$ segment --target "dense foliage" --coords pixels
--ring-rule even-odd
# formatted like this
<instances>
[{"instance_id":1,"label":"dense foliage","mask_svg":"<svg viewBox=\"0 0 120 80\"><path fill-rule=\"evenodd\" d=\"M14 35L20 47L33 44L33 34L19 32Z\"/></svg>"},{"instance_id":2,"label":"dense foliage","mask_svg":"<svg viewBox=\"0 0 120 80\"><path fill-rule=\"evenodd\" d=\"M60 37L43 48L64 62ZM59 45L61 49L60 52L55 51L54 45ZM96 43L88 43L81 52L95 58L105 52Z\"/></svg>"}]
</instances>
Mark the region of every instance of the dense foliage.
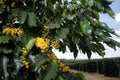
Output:
<instances>
[{"instance_id":1,"label":"dense foliage","mask_svg":"<svg viewBox=\"0 0 120 80\"><path fill-rule=\"evenodd\" d=\"M80 74L72 74L70 69L61 62L55 55L52 51L53 47L59 50L60 51L65 52L66 50L66 46L71 50L69 51L73 52L75 58L76 58L79 50L88 55L88 58L90 58L93 51L94 52L98 53L101 57L105 55L103 43L116 50L116 46L120 47L120 43L117 42L111 38L111 34L118 36L118 35L103 22L99 22L99 13L105 13L109 14L112 18L114 18L114 14L109 5L113 2L110 0L0 0L0 64L0 75L1 79L8 80L27 80L34 80L32 79L39 80L55 80L59 78L61 80L68 80L66 79L73 80L82 80L82 75Z\"/></svg>"},{"instance_id":2,"label":"dense foliage","mask_svg":"<svg viewBox=\"0 0 120 80\"><path fill-rule=\"evenodd\" d=\"M115 77L120 77L120 58L119 57L117 58L110 58L98 59L84 60L75 60L77 61L71 60L63 60L64 63L71 68L74 69L81 71L92 73L95 73L104 74L104 76Z\"/></svg>"}]
</instances>

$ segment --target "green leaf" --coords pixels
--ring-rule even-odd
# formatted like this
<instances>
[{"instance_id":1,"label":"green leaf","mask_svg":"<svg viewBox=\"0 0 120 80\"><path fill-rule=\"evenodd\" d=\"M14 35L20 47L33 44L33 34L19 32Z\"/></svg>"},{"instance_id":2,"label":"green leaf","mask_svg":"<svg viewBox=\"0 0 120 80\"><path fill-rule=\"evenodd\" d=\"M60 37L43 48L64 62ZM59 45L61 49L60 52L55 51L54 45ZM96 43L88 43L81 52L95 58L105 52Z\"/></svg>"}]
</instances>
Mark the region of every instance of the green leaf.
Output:
<instances>
[{"instance_id":1,"label":"green leaf","mask_svg":"<svg viewBox=\"0 0 120 80\"><path fill-rule=\"evenodd\" d=\"M91 50L87 49L86 52L87 52L87 56L90 60L92 54Z\"/></svg>"},{"instance_id":2,"label":"green leaf","mask_svg":"<svg viewBox=\"0 0 120 80\"><path fill-rule=\"evenodd\" d=\"M9 74L7 70L7 66L8 62L9 61L7 57L3 56L3 63L2 61L3 66L2 67L4 71L4 76L5 80L8 80Z\"/></svg>"},{"instance_id":3,"label":"green leaf","mask_svg":"<svg viewBox=\"0 0 120 80\"><path fill-rule=\"evenodd\" d=\"M19 11L18 7L17 9L12 9L11 13L8 15L8 21L10 21L14 18L19 16L20 9Z\"/></svg>"},{"instance_id":4,"label":"green leaf","mask_svg":"<svg viewBox=\"0 0 120 80\"><path fill-rule=\"evenodd\" d=\"M47 6L47 0L44 0L43 4L46 6Z\"/></svg>"},{"instance_id":5,"label":"green leaf","mask_svg":"<svg viewBox=\"0 0 120 80\"><path fill-rule=\"evenodd\" d=\"M3 13L4 11L4 5L1 5L0 3L0 13Z\"/></svg>"},{"instance_id":6,"label":"green leaf","mask_svg":"<svg viewBox=\"0 0 120 80\"><path fill-rule=\"evenodd\" d=\"M110 38L102 37L102 39L103 39L105 44L111 48L114 48L112 49L116 50L116 46L118 46L119 48L120 43Z\"/></svg>"},{"instance_id":7,"label":"green leaf","mask_svg":"<svg viewBox=\"0 0 120 80\"><path fill-rule=\"evenodd\" d=\"M3 76L4 80L8 80L9 74L7 70L7 67L9 59L5 56L1 55L0 58L0 74Z\"/></svg>"},{"instance_id":8,"label":"green leaf","mask_svg":"<svg viewBox=\"0 0 120 80\"><path fill-rule=\"evenodd\" d=\"M101 0L99 1L106 5L108 5L113 4L111 3L115 0Z\"/></svg>"},{"instance_id":9,"label":"green leaf","mask_svg":"<svg viewBox=\"0 0 120 80\"><path fill-rule=\"evenodd\" d=\"M76 58L78 54L78 50L77 50L74 52L73 53L74 58Z\"/></svg>"},{"instance_id":10,"label":"green leaf","mask_svg":"<svg viewBox=\"0 0 120 80\"><path fill-rule=\"evenodd\" d=\"M3 53L8 54L13 52L13 50L11 49L3 48Z\"/></svg>"},{"instance_id":11,"label":"green leaf","mask_svg":"<svg viewBox=\"0 0 120 80\"><path fill-rule=\"evenodd\" d=\"M105 52L104 51L100 49L96 49L96 51L100 56L104 57L105 56Z\"/></svg>"},{"instance_id":12,"label":"green leaf","mask_svg":"<svg viewBox=\"0 0 120 80\"><path fill-rule=\"evenodd\" d=\"M58 40L66 38L68 33L69 33L69 29L67 28L63 28L61 29L56 31L56 39Z\"/></svg>"},{"instance_id":13,"label":"green leaf","mask_svg":"<svg viewBox=\"0 0 120 80\"><path fill-rule=\"evenodd\" d=\"M77 16L75 15L74 15L70 16L72 15L67 15L67 19L70 20L75 20L73 19Z\"/></svg>"},{"instance_id":14,"label":"green leaf","mask_svg":"<svg viewBox=\"0 0 120 80\"><path fill-rule=\"evenodd\" d=\"M21 37L21 41L23 46L26 46L31 38L30 34L23 34ZM32 36L32 38L33 38L33 37Z\"/></svg>"},{"instance_id":15,"label":"green leaf","mask_svg":"<svg viewBox=\"0 0 120 80\"><path fill-rule=\"evenodd\" d=\"M118 42L114 40L111 41L118 47L120 47L120 42Z\"/></svg>"},{"instance_id":16,"label":"green leaf","mask_svg":"<svg viewBox=\"0 0 120 80\"><path fill-rule=\"evenodd\" d=\"M109 15L110 16L114 19L115 18L113 10L108 6L106 7L105 8L105 13L106 11Z\"/></svg>"},{"instance_id":17,"label":"green leaf","mask_svg":"<svg viewBox=\"0 0 120 80\"><path fill-rule=\"evenodd\" d=\"M108 42L105 42L107 46L108 46L114 49L115 50L116 50L116 46L115 45L112 41Z\"/></svg>"},{"instance_id":18,"label":"green leaf","mask_svg":"<svg viewBox=\"0 0 120 80\"><path fill-rule=\"evenodd\" d=\"M21 52L21 47L20 46L16 46L13 53L16 55L14 56L18 56L20 54L17 54Z\"/></svg>"},{"instance_id":19,"label":"green leaf","mask_svg":"<svg viewBox=\"0 0 120 80\"><path fill-rule=\"evenodd\" d=\"M81 20L80 25L81 29L83 33L83 34L87 35L91 35L91 33L92 27L90 26L88 21L87 20L82 22Z\"/></svg>"},{"instance_id":20,"label":"green leaf","mask_svg":"<svg viewBox=\"0 0 120 80\"><path fill-rule=\"evenodd\" d=\"M50 22L50 20L47 16L43 16L43 20L44 19L48 22Z\"/></svg>"},{"instance_id":21,"label":"green leaf","mask_svg":"<svg viewBox=\"0 0 120 80\"><path fill-rule=\"evenodd\" d=\"M41 64L47 63L45 62L50 61L50 58L45 54L47 53L43 54L39 53L41 54L37 55L36 59L35 57L33 61L32 57L31 59L34 63L33 64L35 67L34 71L39 74L37 80L43 80L41 77L42 77L40 73L41 69L40 65L41 66L43 65ZM42 75L43 75L43 74L42 73ZM40 76L40 79L39 78Z\"/></svg>"},{"instance_id":22,"label":"green leaf","mask_svg":"<svg viewBox=\"0 0 120 80\"><path fill-rule=\"evenodd\" d=\"M26 48L29 52L31 50L36 41L36 38L32 38L31 41L30 39L26 46Z\"/></svg>"},{"instance_id":23,"label":"green leaf","mask_svg":"<svg viewBox=\"0 0 120 80\"><path fill-rule=\"evenodd\" d=\"M27 12L25 11L20 11L19 14L19 18L20 24L23 24L27 18Z\"/></svg>"},{"instance_id":24,"label":"green leaf","mask_svg":"<svg viewBox=\"0 0 120 80\"><path fill-rule=\"evenodd\" d=\"M107 45L115 50L116 50L116 46L119 47L120 47L120 43L112 39L109 39L105 41L106 45Z\"/></svg>"},{"instance_id":25,"label":"green leaf","mask_svg":"<svg viewBox=\"0 0 120 80\"><path fill-rule=\"evenodd\" d=\"M4 56L2 54L0 57L0 73L2 73L3 69L3 60Z\"/></svg>"},{"instance_id":26,"label":"green leaf","mask_svg":"<svg viewBox=\"0 0 120 80\"><path fill-rule=\"evenodd\" d=\"M89 2L88 0L88 3L90 7L94 5L94 1L90 0Z\"/></svg>"},{"instance_id":27,"label":"green leaf","mask_svg":"<svg viewBox=\"0 0 120 80\"><path fill-rule=\"evenodd\" d=\"M103 50L96 44L92 44L91 48L93 52L97 52L100 56L104 57L105 54L104 50Z\"/></svg>"},{"instance_id":28,"label":"green leaf","mask_svg":"<svg viewBox=\"0 0 120 80\"><path fill-rule=\"evenodd\" d=\"M77 45L70 39L69 38L69 42L68 46L71 52L73 52L74 59L75 58L76 58L78 54L78 52Z\"/></svg>"},{"instance_id":29,"label":"green leaf","mask_svg":"<svg viewBox=\"0 0 120 80\"><path fill-rule=\"evenodd\" d=\"M29 26L36 26L36 22L37 18L36 16L33 12L29 12L28 15L28 22Z\"/></svg>"},{"instance_id":30,"label":"green leaf","mask_svg":"<svg viewBox=\"0 0 120 80\"><path fill-rule=\"evenodd\" d=\"M110 33L119 37L118 33L117 35L116 33L113 29L109 28L107 24L103 22L101 22L97 25L99 26L103 29L101 30L105 29L108 33Z\"/></svg>"},{"instance_id":31,"label":"green leaf","mask_svg":"<svg viewBox=\"0 0 120 80\"><path fill-rule=\"evenodd\" d=\"M85 76L81 73L75 73L74 75L77 79L76 80L78 80L78 79L81 80L85 80Z\"/></svg>"},{"instance_id":32,"label":"green leaf","mask_svg":"<svg viewBox=\"0 0 120 80\"><path fill-rule=\"evenodd\" d=\"M60 24L56 23L52 23L48 24L51 30L52 29L59 28L60 26Z\"/></svg>"},{"instance_id":33,"label":"green leaf","mask_svg":"<svg viewBox=\"0 0 120 80\"><path fill-rule=\"evenodd\" d=\"M66 51L66 44L62 43L61 46L63 46L59 48L60 53L62 51L64 54Z\"/></svg>"},{"instance_id":34,"label":"green leaf","mask_svg":"<svg viewBox=\"0 0 120 80\"><path fill-rule=\"evenodd\" d=\"M57 76L58 69L58 65L56 61L52 61L51 63L47 68L46 72L43 76L43 79L41 80L50 80L54 78L55 78L56 74Z\"/></svg>"},{"instance_id":35,"label":"green leaf","mask_svg":"<svg viewBox=\"0 0 120 80\"><path fill-rule=\"evenodd\" d=\"M57 78L57 80L65 80L61 77L63 76L58 75Z\"/></svg>"},{"instance_id":36,"label":"green leaf","mask_svg":"<svg viewBox=\"0 0 120 80\"><path fill-rule=\"evenodd\" d=\"M0 36L0 43L6 44L4 43L9 43L10 37L11 36Z\"/></svg>"},{"instance_id":37,"label":"green leaf","mask_svg":"<svg viewBox=\"0 0 120 80\"><path fill-rule=\"evenodd\" d=\"M40 54L36 57L34 65L37 67L39 67L44 63L47 61L51 60L50 59L47 55L44 54Z\"/></svg>"},{"instance_id":38,"label":"green leaf","mask_svg":"<svg viewBox=\"0 0 120 80\"><path fill-rule=\"evenodd\" d=\"M105 50L105 48L101 43L97 43L98 47L103 50Z\"/></svg>"},{"instance_id":39,"label":"green leaf","mask_svg":"<svg viewBox=\"0 0 120 80\"><path fill-rule=\"evenodd\" d=\"M15 67L16 71L14 72L18 73L21 68L22 67L23 67L22 63L20 62L22 62L21 58L17 57L15 58L14 59Z\"/></svg>"},{"instance_id":40,"label":"green leaf","mask_svg":"<svg viewBox=\"0 0 120 80\"><path fill-rule=\"evenodd\" d=\"M98 21L99 19L99 13L97 11L93 11L93 15L94 13L93 17L95 17Z\"/></svg>"},{"instance_id":41,"label":"green leaf","mask_svg":"<svg viewBox=\"0 0 120 80\"><path fill-rule=\"evenodd\" d=\"M85 0L81 0L81 3L84 4L87 2Z\"/></svg>"}]
</instances>

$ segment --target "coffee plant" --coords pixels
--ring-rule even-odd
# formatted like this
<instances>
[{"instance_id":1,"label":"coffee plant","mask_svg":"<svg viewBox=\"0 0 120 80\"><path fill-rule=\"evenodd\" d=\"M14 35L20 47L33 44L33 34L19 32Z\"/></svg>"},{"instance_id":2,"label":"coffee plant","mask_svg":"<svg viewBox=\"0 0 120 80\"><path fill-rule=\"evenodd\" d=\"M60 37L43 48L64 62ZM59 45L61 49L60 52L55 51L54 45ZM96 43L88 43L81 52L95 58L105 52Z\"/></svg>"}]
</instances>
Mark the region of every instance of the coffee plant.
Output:
<instances>
[{"instance_id":1,"label":"coffee plant","mask_svg":"<svg viewBox=\"0 0 120 80\"><path fill-rule=\"evenodd\" d=\"M67 46L74 55L74 58L76 58L79 50L85 54L87 54L89 59L91 56L92 52L98 53L101 57L105 55L105 49L103 45L104 44L105 44L114 49L116 49L116 46L120 47L120 43L112 39L111 35L114 35L119 37L115 32L114 30L109 28L106 23L102 22L99 21L99 14L107 14L114 18L114 14L112 10L109 5L112 3L112 0L0 0L0 76L1 80L83 80L84 78L83 74L77 73L73 73L68 66L64 65L64 63L59 59L56 56L52 50L54 49L58 49L58 50L63 52L63 54L66 50Z\"/></svg>"}]
</instances>

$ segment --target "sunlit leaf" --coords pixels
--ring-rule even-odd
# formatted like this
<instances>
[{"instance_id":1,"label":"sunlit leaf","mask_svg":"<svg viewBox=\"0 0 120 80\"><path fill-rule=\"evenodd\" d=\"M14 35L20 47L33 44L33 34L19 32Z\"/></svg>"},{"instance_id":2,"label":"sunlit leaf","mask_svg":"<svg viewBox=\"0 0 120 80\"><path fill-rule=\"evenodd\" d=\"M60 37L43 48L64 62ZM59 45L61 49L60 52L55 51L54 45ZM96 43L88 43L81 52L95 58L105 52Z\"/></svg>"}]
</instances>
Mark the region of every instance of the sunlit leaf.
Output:
<instances>
[{"instance_id":1,"label":"sunlit leaf","mask_svg":"<svg viewBox=\"0 0 120 80\"><path fill-rule=\"evenodd\" d=\"M36 41L36 38L32 38L31 41L30 39L26 46L26 48L29 52L31 50Z\"/></svg>"},{"instance_id":2,"label":"sunlit leaf","mask_svg":"<svg viewBox=\"0 0 120 80\"><path fill-rule=\"evenodd\" d=\"M92 27L90 26L88 21L84 21L82 22L81 20L80 25L81 29L84 34L87 35L91 35L91 33Z\"/></svg>"}]
</instances>

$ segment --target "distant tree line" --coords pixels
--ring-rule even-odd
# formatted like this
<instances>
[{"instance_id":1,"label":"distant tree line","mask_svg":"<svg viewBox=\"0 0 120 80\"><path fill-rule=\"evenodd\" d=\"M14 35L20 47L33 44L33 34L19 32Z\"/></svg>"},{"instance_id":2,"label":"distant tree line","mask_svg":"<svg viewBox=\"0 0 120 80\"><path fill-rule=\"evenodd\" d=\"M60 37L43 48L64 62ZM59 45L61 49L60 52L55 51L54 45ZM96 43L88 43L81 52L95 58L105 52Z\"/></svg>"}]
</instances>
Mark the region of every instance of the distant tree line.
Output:
<instances>
[{"instance_id":1,"label":"distant tree line","mask_svg":"<svg viewBox=\"0 0 120 80\"><path fill-rule=\"evenodd\" d=\"M120 58L107 58L103 59L99 59L85 60L75 60L77 61L71 60L63 60L63 62L67 65L71 67L69 68L75 69L81 71L87 72L94 73L104 74L105 76L114 77L120 77Z\"/></svg>"}]
</instances>

